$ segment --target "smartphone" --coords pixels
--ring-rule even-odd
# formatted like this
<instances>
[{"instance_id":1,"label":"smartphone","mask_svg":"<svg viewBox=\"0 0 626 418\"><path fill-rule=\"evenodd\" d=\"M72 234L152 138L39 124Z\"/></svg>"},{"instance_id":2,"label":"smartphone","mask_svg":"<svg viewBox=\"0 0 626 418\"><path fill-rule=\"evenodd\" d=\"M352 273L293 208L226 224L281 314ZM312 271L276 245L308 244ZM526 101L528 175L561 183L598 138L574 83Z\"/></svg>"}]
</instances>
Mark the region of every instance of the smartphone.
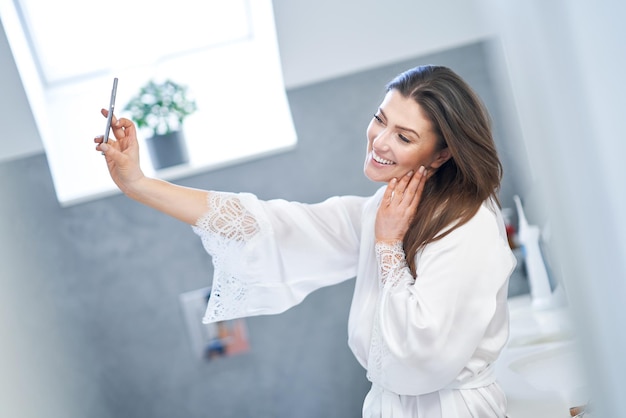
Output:
<instances>
[{"instance_id":1,"label":"smartphone","mask_svg":"<svg viewBox=\"0 0 626 418\"><path fill-rule=\"evenodd\" d=\"M118 81L118 78L114 78L113 85L110 98L110 102L108 110L108 114L103 140L103 142L107 143L110 131L115 104L116 93Z\"/></svg>"}]
</instances>

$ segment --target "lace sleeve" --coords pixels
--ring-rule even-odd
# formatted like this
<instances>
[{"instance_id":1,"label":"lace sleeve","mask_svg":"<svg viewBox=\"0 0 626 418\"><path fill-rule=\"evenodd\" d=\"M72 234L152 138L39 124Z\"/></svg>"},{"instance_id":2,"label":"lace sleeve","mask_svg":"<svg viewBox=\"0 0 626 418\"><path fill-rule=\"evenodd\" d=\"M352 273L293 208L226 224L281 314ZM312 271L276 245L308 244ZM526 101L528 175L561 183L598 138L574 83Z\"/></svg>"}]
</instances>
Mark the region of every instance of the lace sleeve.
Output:
<instances>
[{"instance_id":1,"label":"lace sleeve","mask_svg":"<svg viewBox=\"0 0 626 418\"><path fill-rule=\"evenodd\" d=\"M238 242L244 242L248 241L259 232L259 227L258 223L251 213L244 208L238 197L232 195L221 193L209 192L207 196L209 211L196 222L196 228L201 230L205 233L218 236L228 240L232 240Z\"/></svg>"},{"instance_id":2,"label":"lace sleeve","mask_svg":"<svg viewBox=\"0 0 626 418\"><path fill-rule=\"evenodd\" d=\"M376 242L375 247L375 252L378 265L379 288L388 290L398 287L400 283L408 281L407 277L413 278L409 273L402 242L397 241L392 243L382 242ZM379 306L376 312L372 328L372 334L370 345L367 376L372 381L381 381L386 366L392 357L386 342L383 338L381 331L381 316L386 315L381 310L381 301L379 301ZM381 297L387 292L383 290Z\"/></svg>"},{"instance_id":3,"label":"lace sleeve","mask_svg":"<svg viewBox=\"0 0 626 418\"><path fill-rule=\"evenodd\" d=\"M402 242L400 240L393 243L379 242L375 243L375 251L378 264L379 272L380 285L384 287L388 285L394 288L405 276L405 270L408 266L406 260Z\"/></svg>"},{"instance_id":4,"label":"lace sleeve","mask_svg":"<svg viewBox=\"0 0 626 418\"><path fill-rule=\"evenodd\" d=\"M247 244L260 234L261 228L261 222L249 211L245 207L237 195L228 193L209 192L207 197L208 205L208 212L198 220L193 228L194 232L199 235L206 250L212 256L215 272L210 299L203 322L208 323L242 316L245 311L248 297L248 284L241 280L237 266L241 265L239 258L242 250Z\"/></svg>"},{"instance_id":5,"label":"lace sleeve","mask_svg":"<svg viewBox=\"0 0 626 418\"><path fill-rule=\"evenodd\" d=\"M316 204L307 204L279 199L264 201L249 193L224 193L211 191L207 195L208 212L199 219L193 229L200 237L207 252L211 255L214 267L212 288L204 322L210 322L259 315L280 313L299 303L313 291L354 277L358 266L360 214L364 199L353 197L334 197Z\"/></svg>"}]
</instances>

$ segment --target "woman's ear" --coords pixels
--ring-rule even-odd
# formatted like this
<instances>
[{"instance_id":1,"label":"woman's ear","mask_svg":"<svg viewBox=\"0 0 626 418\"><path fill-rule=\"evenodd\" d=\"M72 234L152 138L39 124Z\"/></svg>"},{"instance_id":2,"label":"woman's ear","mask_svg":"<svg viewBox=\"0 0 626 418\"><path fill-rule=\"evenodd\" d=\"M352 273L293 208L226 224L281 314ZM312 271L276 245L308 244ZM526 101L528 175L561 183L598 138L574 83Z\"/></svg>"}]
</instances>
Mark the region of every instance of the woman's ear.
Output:
<instances>
[{"instance_id":1,"label":"woman's ear","mask_svg":"<svg viewBox=\"0 0 626 418\"><path fill-rule=\"evenodd\" d=\"M439 151L435 154L435 158L431 164L430 163L430 168L434 168L434 169L438 168L451 158L451 153L449 149L449 147L446 147Z\"/></svg>"}]
</instances>

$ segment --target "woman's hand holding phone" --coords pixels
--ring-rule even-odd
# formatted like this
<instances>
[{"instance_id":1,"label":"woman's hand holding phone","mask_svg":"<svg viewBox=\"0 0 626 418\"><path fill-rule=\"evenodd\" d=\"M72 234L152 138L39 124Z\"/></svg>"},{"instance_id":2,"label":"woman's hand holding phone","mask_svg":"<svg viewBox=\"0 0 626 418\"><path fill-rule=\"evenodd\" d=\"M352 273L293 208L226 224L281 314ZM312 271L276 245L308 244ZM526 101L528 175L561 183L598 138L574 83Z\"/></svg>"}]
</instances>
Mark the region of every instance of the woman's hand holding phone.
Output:
<instances>
[{"instance_id":1,"label":"woman's hand holding phone","mask_svg":"<svg viewBox=\"0 0 626 418\"><path fill-rule=\"evenodd\" d=\"M116 185L125 193L132 191L133 187L140 180L145 177L140 167L139 160L139 151L135 125L131 120L124 118L117 119L113 113L117 82L117 78L115 78L109 109L101 109L101 114L107 119L105 131L105 134L94 138L94 142L97 144L96 149L101 152L105 157L110 174ZM110 139L108 135L111 130L115 139Z\"/></svg>"}]
</instances>

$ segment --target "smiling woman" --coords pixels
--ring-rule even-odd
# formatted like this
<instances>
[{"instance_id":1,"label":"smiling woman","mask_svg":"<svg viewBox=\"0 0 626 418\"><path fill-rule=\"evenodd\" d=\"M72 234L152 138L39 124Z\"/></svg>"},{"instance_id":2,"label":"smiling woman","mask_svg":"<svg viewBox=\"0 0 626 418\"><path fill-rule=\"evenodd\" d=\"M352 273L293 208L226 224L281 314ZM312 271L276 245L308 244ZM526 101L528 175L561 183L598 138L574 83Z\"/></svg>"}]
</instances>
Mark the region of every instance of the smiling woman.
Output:
<instances>
[{"instance_id":1,"label":"smiling woman","mask_svg":"<svg viewBox=\"0 0 626 418\"><path fill-rule=\"evenodd\" d=\"M370 180L384 184L371 196L342 195L312 205L279 199L263 200L251 193L233 193L185 187L146 176L139 166L135 124L128 119L114 119L112 127L116 140L105 143L100 135L94 138L97 150L104 152L111 178L128 197L193 226L214 264L214 277L203 323L210 324L248 316L280 313L299 304L315 290L357 277L348 322L348 344L359 363L365 368L372 387L363 404L363 418L435 418L504 417L507 401L495 378L494 365L508 337L507 285L515 260L509 247L497 197L502 170L482 103L466 83L448 67L425 65L406 70L388 84L385 98L369 127L365 173Z\"/></svg>"},{"instance_id":2,"label":"smiling woman","mask_svg":"<svg viewBox=\"0 0 626 418\"><path fill-rule=\"evenodd\" d=\"M147 162L145 169L158 177L171 179L256 157L292 148L297 140L284 88L276 39L271 1L213 0L211 6L188 0L179 1L175 8L149 1L89 3L73 0L43 4L32 0L0 1L0 14L46 151L59 203L68 205L117 192L96 156L89 153L84 139L102 131L104 126L92 110L107 106L112 77L118 77L117 109L122 109L136 91L149 80L173 79L188 86L198 105L198 111L185 122L185 134L190 160L186 165L156 173ZM272 108L272 122L258 115L258 108ZM259 140L254 133L271 129L274 135ZM151 157L146 151L141 160L149 162ZM101 22L102 31L95 28L94 22ZM243 118L247 124L235 123ZM141 140L150 135L142 132ZM70 14L57 11L72 10ZM78 13L82 19L73 18Z\"/></svg>"}]
</instances>

